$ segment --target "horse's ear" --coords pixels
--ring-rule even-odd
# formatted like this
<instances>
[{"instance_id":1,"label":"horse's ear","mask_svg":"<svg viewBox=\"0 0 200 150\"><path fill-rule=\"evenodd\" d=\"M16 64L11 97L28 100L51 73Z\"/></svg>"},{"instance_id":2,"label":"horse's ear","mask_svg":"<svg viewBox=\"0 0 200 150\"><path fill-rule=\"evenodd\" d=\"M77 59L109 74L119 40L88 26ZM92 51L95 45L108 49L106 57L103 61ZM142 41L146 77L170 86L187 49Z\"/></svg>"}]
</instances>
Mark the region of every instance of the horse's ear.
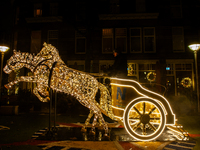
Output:
<instances>
[{"instance_id":1,"label":"horse's ear","mask_svg":"<svg viewBox=\"0 0 200 150\"><path fill-rule=\"evenodd\" d=\"M47 43L45 41L43 45L45 48L47 45Z\"/></svg>"},{"instance_id":2,"label":"horse's ear","mask_svg":"<svg viewBox=\"0 0 200 150\"><path fill-rule=\"evenodd\" d=\"M17 51L14 49L13 52L15 55Z\"/></svg>"}]
</instances>

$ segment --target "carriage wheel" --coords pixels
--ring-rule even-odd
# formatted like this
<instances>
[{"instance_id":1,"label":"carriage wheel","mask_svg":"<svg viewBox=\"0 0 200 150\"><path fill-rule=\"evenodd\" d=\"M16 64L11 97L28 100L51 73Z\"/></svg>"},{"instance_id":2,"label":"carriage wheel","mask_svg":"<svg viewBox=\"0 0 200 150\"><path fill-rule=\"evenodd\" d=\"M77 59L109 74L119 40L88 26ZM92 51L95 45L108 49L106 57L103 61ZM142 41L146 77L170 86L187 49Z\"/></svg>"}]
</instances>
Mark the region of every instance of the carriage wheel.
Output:
<instances>
[{"instance_id":1,"label":"carriage wheel","mask_svg":"<svg viewBox=\"0 0 200 150\"><path fill-rule=\"evenodd\" d=\"M163 109L160 105L159 103L152 99L148 98L139 98L130 102L126 108L125 107L124 116L124 125L127 131L133 138L138 140L141 141L149 141L154 139L158 137L163 131L165 127L166 119L166 117Z\"/></svg>"}]
</instances>

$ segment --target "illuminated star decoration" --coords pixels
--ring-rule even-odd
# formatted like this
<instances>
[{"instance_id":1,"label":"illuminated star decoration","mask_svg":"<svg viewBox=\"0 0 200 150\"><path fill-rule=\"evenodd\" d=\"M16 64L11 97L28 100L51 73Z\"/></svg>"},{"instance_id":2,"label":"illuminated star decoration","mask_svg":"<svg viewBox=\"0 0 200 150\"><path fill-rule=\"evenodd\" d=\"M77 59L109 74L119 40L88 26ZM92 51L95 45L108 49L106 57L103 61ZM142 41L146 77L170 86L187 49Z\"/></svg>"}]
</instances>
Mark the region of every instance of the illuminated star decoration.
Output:
<instances>
[{"instance_id":1,"label":"illuminated star decoration","mask_svg":"<svg viewBox=\"0 0 200 150\"><path fill-rule=\"evenodd\" d=\"M97 123L98 118L100 125L102 125L105 131L105 135L107 135L108 131L107 123L105 122L101 112L102 112L108 116L113 120L112 105L112 101L109 92L105 86L97 81L94 77L84 72L78 71L74 69L67 67L60 57L58 51L55 47L50 44L44 43L44 46L40 52L36 55L22 52L13 50L14 53L7 62L7 65L3 68L4 72L8 74L15 70L25 67L29 69L33 72L34 76L22 76L4 86L8 89L19 82L32 82L38 85L33 89L33 93L37 96L39 100L43 102L46 102L51 99L49 97L49 93L48 89L49 87L58 92L63 92L71 95L75 97L81 104L90 109L90 113L87 118L85 124L89 124L90 119L94 113L94 119L92 125L93 132ZM100 98L100 105L95 100L95 96L99 87L101 95Z\"/></svg>"}]
</instances>

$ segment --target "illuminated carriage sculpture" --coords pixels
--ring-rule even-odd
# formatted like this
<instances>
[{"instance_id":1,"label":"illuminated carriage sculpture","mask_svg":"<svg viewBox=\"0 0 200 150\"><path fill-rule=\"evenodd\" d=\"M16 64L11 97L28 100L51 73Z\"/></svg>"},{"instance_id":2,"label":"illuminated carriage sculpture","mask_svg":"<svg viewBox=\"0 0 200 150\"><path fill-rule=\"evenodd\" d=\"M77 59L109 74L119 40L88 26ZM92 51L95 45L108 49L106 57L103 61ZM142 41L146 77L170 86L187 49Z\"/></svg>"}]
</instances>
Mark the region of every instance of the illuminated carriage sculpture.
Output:
<instances>
[{"instance_id":1,"label":"illuminated carriage sculpture","mask_svg":"<svg viewBox=\"0 0 200 150\"><path fill-rule=\"evenodd\" d=\"M33 82L37 84L33 91L40 101L45 102L50 101L48 87L56 91L70 94L76 98L81 104L90 109L90 113L85 123L86 127L89 123L90 119L94 113L94 118L91 129L94 133L97 124L103 127L107 136L108 132L108 128L107 124L104 120L102 113L115 120L123 124L127 132L135 139L143 141L147 141L155 139L164 131L166 125L175 125L175 116L167 100L162 96L154 92L148 90L144 88L136 81L116 78L110 78L112 93L112 98L107 88L102 84L98 82L96 78L87 73L68 68L61 59L56 48L49 44L44 43L44 46L40 52L36 55L14 51L13 55L7 62L7 64L4 68L4 72L8 74L15 70L25 67L29 69L33 72L33 76L22 76L4 86L10 88L19 82ZM95 96L99 88L101 94L99 104L95 100Z\"/></svg>"}]
</instances>

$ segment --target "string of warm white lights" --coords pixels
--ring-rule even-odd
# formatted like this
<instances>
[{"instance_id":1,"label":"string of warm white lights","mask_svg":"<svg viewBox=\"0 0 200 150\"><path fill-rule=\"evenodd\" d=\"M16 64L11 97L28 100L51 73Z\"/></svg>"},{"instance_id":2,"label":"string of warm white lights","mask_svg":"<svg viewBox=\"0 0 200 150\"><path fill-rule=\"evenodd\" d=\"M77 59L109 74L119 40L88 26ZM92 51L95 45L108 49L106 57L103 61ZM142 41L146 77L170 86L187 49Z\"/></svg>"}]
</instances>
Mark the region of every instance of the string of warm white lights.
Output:
<instances>
[{"instance_id":1,"label":"string of warm white lights","mask_svg":"<svg viewBox=\"0 0 200 150\"><path fill-rule=\"evenodd\" d=\"M181 80L181 84L184 86L182 87L189 88L192 86L192 80L188 77L186 77Z\"/></svg>"},{"instance_id":2,"label":"string of warm white lights","mask_svg":"<svg viewBox=\"0 0 200 150\"><path fill-rule=\"evenodd\" d=\"M36 55L14 51L13 55L7 62L7 64L4 68L4 72L8 74L23 67L30 69L33 73L33 76L22 76L4 86L8 88L12 88L12 86L21 82L33 82L38 85L33 89L33 93L37 96L40 101L45 102L49 101L49 88L59 92L67 93L75 97L81 104L90 109L90 112L85 122L86 127L88 125L93 114L94 118L92 124L92 133L99 120L99 126L103 127L107 136L108 131L108 127L101 113L103 113L112 119L121 122L123 122L126 130L132 137L138 140L148 141L156 138L164 131L165 125L175 124L175 116L169 103L163 96L144 88L137 82L133 80L115 78L111 78L112 99L108 89L102 84L98 82L96 78L89 74L67 67L60 57L56 48L49 44L45 44L41 51ZM122 97L125 99L126 94L124 89L120 95L117 89L121 90L121 88L126 88L132 91L126 102L126 106L121 107L123 104L113 106L115 101L122 101ZM95 98L98 88L100 91L100 101L98 104ZM137 98L131 99L130 98L135 91ZM114 112L118 112L117 114L113 114ZM155 79L155 73L154 77L153 82ZM117 97L118 93L120 98Z\"/></svg>"},{"instance_id":3,"label":"string of warm white lights","mask_svg":"<svg viewBox=\"0 0 200 150\"><path fill-rule=\"evenodd\" d=\"M14 53L8 61L4 69L4 72L10 74L13 70L17 70L23 67L30 69L34 74L33 76L22 76L6 85L5 84L6 88L12 88L13 85L19 82L35 82L37 85L33 91L40 101L45 102L51 99L49 97L48 87L49 87L56 91L65 93L70 94L76 98L83 105L87 107L91 110L85 123L88 124L94 112L94 119L92 125L94 131L94 128L97 123L98 118L100 123L108 134L108 129L107 125L102 116L101 111L102 111L106 114L111 118L113 118L112 109L112 103L111 98L107 89L103 84L98 83L98 81L92 76L83 72L78 71L67 67L61 59L58 52L56 48L49 44L45 43L42 49L36 56L28 53L22 53L19 51L14 51ZM100 100L100 105L95 100L95 96L99 87L101 95Z\"/></svg>"}]
</instances>

